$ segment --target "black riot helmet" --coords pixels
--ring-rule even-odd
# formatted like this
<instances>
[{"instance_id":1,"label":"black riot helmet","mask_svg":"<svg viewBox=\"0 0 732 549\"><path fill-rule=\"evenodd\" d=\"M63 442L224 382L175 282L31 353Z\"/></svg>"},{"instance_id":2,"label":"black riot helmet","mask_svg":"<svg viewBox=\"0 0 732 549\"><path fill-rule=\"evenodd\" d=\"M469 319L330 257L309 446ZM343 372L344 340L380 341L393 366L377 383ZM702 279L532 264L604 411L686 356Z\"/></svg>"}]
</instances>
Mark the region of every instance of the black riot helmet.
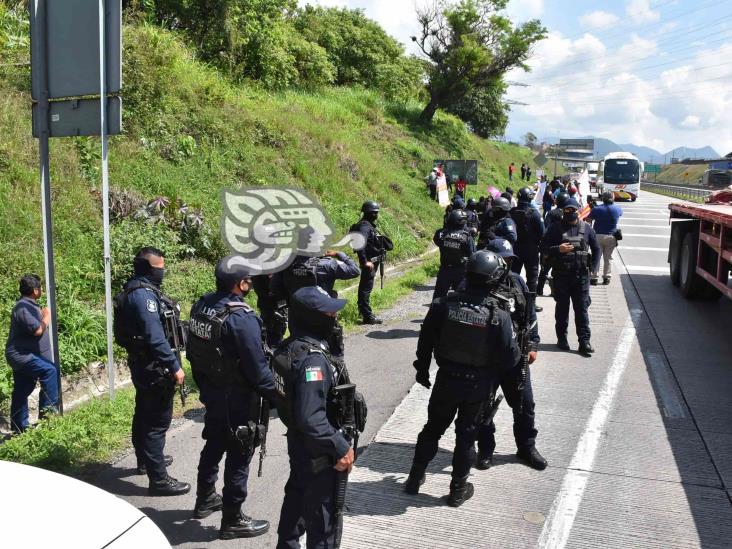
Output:
<instances>
[{"instance_id":1,"label":"black riot helmet","mask_svg":"<svg viewBox=\"0 0 732 549\"><path fill-rule=\"evenodd\" d=\"M478 203L475 199L471 198L467 200L467 209L471 211L475 211L477 208Z\"/></svg>"},{"instance_id":2,"label":"black riot helmet","mask_svg":"<svg viewBox=\"0 0 732 549\"><path fill-rule=\"evenodd\" d=\"M447 223L448 227L453 228L461 228L466 226L467 220L467 214L465 210L459 209L455 209L451 211L447 219Z\"/></svg>"},{"instance_id":3,"label":"black riot helmet","mask_svg":"<svg viewBox=\"0 0 732 549\"><path fill-rule=\"evenodd\" d=\"M492 203L492 210L500 210L507 213L511 210L511 204L509 200L501 196L502 197L495 198Z\"/></svg>"},{"instance_id":4,"label":"black riot helmet","mask_svg":"<svg viewBox=\"0 0 732 549\"><path fill-rule=\"evenodd\" d=\"M529 187L525 187L520 189L518 195L518 201L525 202L529 202L533 200L535 195L534 190Z\"/></svg>"},{"instance_id":5,"label":"black riot helmet","mask_svg":"<svg viewBox=\"0 0 732 549\"><path fill-rule=\"evenodd\" d=\"M369 200L364 202L361 208L361 213L377 213L380 211L380 207L378 203L374 201Z\"/></svg>"},{"instance_id":6,"label":"black riot helmet","mask_svg":"<svg viewBox=\"0 0 732 549\"><path fill-rule=\"evenodd\" d=\"M561 209L563 209L566 205L569 202L570 198L569 194L565 192L561 192L557 197L556 202L557 207Z\"/></svg>"},{"instance_id":7,"label":"black riot helmet","mask_svg":"<svg viewBox=\"0 0 732 549\"><path fill-rule=\"evenodd\" d=\"M477 287L493 287L497 286L503 281L509 270L507 265L504 259L494 252L483 250L479 250L472 255L467 264L467 279L470 286Z\"/></svg>"},{"instance_id":8,"label":"black riot helmet","mask_svg":"<svg viewBox=\"0 0 732 549\"><path fill-rule=\"evenodd\" d=\"M608 205L613 203L614 201L614 193L611 191L604 191L601 196L603 203Z\"/></svg>"}]
</instances>

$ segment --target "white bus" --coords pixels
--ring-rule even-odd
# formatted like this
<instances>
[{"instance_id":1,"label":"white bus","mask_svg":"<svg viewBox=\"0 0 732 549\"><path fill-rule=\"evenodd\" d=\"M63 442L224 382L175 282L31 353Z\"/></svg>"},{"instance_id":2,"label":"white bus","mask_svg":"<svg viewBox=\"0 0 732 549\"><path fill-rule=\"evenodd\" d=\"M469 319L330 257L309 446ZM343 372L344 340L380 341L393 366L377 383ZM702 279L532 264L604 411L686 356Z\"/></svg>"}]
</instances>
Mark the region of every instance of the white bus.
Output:
<instances>
[{"instance_id":1,"label":"white bus","mask_svg":"<svg viewBox=\"0 0 732 549\"><path fill-rule=\"evenodd\" d=\"M590 188L596 188L598 176L599 166L599 162L588 162L586 167L588 172L589 178Z\"/></svg>"},{"instance_id":2,"label":"white bus","mask_svg":"<svg viewBox=\"0 0 732 549\"><path fill-rule=\"evenodd\" d=\"M599 192L610 191L614 193L615 199L635 201L639 195L641 176L643 172L643 163L631 153L619 152L608 154L600 164L599 168L597 188Z\"/></svg>"}]
</instances>

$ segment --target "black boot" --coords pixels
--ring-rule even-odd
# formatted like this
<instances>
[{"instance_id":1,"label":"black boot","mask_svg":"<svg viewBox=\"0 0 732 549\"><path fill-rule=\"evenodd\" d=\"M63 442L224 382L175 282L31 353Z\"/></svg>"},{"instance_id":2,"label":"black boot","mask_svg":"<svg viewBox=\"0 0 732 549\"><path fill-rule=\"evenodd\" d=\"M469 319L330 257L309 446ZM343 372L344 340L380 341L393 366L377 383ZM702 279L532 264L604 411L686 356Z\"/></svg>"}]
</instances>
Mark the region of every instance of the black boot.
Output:
<instances>
[{"instance_id":1,"label":"black boot","mask_svg":"<svg viewBox=\"0 0 732 549\"><path fill-rule=\"evenodd\" d=\"M589 341L581 341L578 350L581 355L587 357L591 357L594 352L595 352L594 348Z\"/></svg>"},{"instance_id":2,"label":"black boot","mask_svg":"<svg viewBox=\"0 0 732 549\"><path fill-rule=\"evenodd\" d=\"M143 462L142 464L138 462L137 469L136 471L138 475L145 475L147 474L147 470L145 465ZM165 455L164 458L164 463L166 467L167 467L171 465L173 461L173 457L169 455Z\"/></svg>"},{"instance_id":3,"label":"black boot","mask_svg":"<svg viewBox=\"0 0 732 549\"><path fill-rule=\"evenodd\" d=\"M472 483L467 482L467 476L460 478L453 478L450 485L450 492L447 500L447 504L452 507L458 507L460 506L474 495L474 488Z\"/></svg>"},{"instance_id":4,"label":"black boot","mask_svg":"<svg viewBox=\"0 0 732 549\"><path fill-rule=\"evenodd\" d=\"M374 316L370 316L372 317L366 317L362 320L362 324L365 325L379 325L383 323L383 320Z\"/></svg>"},{"instance_id":5,"label":"black boot","mask_svg":"<svg viewBox=\"0 0 732 549\"><path fill-rule=\"evenodd\" d=\"M408 494L413 495L417 495L421 486L425 481L425 476L426 466L413 464L410 471L409 476L404 485L404 491Z\"/></svg>"},{"instance_id":6,"label":"black boot","mask_svg":"<svg viewBox=\"0 0 732 549\"><path fill-rule=\"evenodd\" d=\"M180 482L176 479L167 474L162 480L156 481L150 481L148 492L150 495L165 496L172 496L185 494L190 491L190 484L184 482Z\"/></svg>"},{"instance_id":7,"label":"black boot","mask_svg":"<svg viewBox=\"0 0 732 549\"><path fill-rule=\"evenodd\" d=\"M534 469L539 470L544 470L548 464L547 460L537 451L535 447L531 446L532 447L524 447L519 449L516 454L517 458Z\"/></svg>"},{"instance_id":8,"label":"black boot","mask_svg":"<svg viewBox=\"0 0 732 549\"><path fill-rule=\"evenodd\" d=\"M217 494L213 485L203 487L199 487L197 491L197 496L193 514L194 519L202 519L210 516L213 512L221 510L223 505L221 496Z\"/></svg>"},{"instance_id":9,"label":"black boot","mask_svg":"<svg viewBox=\"0 0 732 549\"><path fill-rule=\"evenodd\" d=\"M241 505L223 506L223 511L221 525L219 533L219 538L225 540L239 538L247 538L256 537L264 534L269 530L270 524L267 520L256 520L241 513Z\"/></svg>"},{"instance_id":10,"label":"black boot","mask_svg":"<svg viewBox=\"0 0 732 549\"><path fill-rule=\"evenodd\" d=\"M493 462L493 452L484 454L479 452L476 459L476 468L479 470L487 470L492 466Z\"/></svg>"},{"instance_id":11,"label":"black boot","mask_svg":"<svg viewBox=\"0 0 732 549\"><path fill-rule=\"evenodd\" d=\"M562 338L559 338L557 343L557 347L562 350L564 351L568 351L571 349L566 337Z\"/></svg>"}]
</instances>

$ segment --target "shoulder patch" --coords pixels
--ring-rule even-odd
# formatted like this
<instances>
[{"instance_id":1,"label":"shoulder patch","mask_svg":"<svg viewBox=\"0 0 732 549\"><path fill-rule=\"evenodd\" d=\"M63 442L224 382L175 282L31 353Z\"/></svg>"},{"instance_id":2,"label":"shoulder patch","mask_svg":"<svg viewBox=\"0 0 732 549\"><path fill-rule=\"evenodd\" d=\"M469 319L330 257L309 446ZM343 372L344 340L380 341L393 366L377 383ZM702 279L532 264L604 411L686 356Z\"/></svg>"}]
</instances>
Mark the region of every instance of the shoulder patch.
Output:
<instances>
[{"instance_id":1,"label":"shoulder patch","mask_svg":"<svg viewBox=\"0 0 732 549\"><path fill-rule=\"evenodd\" d=\"M154 313L158 311L158 306L156 301L152 299L147 299L146 302L146 307L149 312Z\"/></svg>"},{"instance_id":2,"label":"shoulder patch","mask_svg":"<svg viewBox=\"0 0 732 549\"><path fill-rule=\"evenodd\" d=\"M320 366L308 366L305 370L305 382L322 381L324 379L322 370Z\"/></svg>"}]
</instances>

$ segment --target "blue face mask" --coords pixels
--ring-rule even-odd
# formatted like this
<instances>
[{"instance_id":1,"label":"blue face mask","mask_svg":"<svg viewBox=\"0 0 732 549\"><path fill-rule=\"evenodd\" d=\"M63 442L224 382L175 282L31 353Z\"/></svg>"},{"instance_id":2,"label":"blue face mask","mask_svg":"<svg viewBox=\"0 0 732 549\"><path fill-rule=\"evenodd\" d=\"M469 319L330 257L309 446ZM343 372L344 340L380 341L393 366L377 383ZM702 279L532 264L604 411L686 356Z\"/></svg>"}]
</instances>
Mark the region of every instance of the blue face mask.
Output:
<instances>
[{"instance_id":1,"label":"blue face mask","mask_svg":"<svg viewBox=\"0 0 732 549\"><path fill-rule=\"evenodd\" d=\"M579 218L579 215L577 211L572 211L570 212L563 212L563 220L568 223L572 223L576 222Z\"/></svg>"}]
</instances>

